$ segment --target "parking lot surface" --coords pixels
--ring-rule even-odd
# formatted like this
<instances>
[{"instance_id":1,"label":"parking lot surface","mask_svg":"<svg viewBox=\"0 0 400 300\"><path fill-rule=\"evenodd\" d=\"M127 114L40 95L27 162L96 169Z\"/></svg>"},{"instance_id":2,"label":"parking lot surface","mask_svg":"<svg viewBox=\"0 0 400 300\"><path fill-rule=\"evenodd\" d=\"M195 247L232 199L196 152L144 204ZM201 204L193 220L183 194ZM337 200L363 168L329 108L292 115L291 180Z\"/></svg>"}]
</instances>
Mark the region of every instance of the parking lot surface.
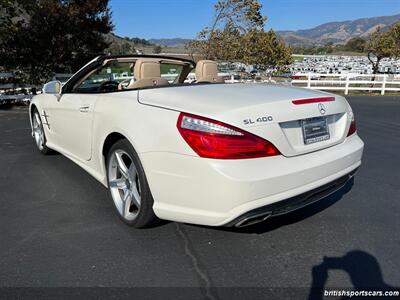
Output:
<instances>
[{"instance_id":1,"label":"parking lot surface","mask_svg":"<svg viewBox=\"0 0 400 300\"><path fill-rule=\"evenodd\" d=\"M354 184L316 204L286 216L277 218L243 230L205 227L167 222L154 228L138 230L123 224L115 214L112 201L104 187L82 169L61 155L41 156L30 135L29 121L26 109L0 110L0 287L97 287L98 289L73 289L65 293L119 293L123 296L128 291L149 299L151 293L163 296L174 293L176 299L221 299L230 298L245 299L252 293L252 299L264 299L268 293L296 295L301 299L309 296L311 290L317 295L326 288L364 289L370 287L385 289L400 287L400 183L400 97L347 97L355 112L359 134L365 143L363 164L355 178ZM44 292L38 289L25 291L28 295ZM10 290L0 288L0 295L6 295ZM138 290L126 290L127 287L143 287ZM120 289L108 290L103 287L116 287Z\"/></svg>"}]
</instances>

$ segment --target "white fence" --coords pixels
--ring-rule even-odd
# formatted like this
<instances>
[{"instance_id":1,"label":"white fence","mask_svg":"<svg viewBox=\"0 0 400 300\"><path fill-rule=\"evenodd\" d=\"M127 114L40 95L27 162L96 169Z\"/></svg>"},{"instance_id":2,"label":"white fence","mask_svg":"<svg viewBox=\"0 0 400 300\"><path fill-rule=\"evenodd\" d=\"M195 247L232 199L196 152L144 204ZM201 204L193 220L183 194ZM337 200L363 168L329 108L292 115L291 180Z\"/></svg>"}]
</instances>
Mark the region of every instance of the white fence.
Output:
<instances>
[{"instance_id":1,"label":"white fence","mask_svg":"<svg viewBox=\"0 0 400 300\"><path fill-rule=\"evenodd\" d=\"M303 74L296 74L295 77L305 77L305 79L292 79L292 85L298 85L312 89L325 90L343 90L346 96L351 90L368 91L380 91L383 96L387 91L400 92L400 75L376 74L377 75L354 74L326 74L307 73Z\"/></svg>"}]
</instances>

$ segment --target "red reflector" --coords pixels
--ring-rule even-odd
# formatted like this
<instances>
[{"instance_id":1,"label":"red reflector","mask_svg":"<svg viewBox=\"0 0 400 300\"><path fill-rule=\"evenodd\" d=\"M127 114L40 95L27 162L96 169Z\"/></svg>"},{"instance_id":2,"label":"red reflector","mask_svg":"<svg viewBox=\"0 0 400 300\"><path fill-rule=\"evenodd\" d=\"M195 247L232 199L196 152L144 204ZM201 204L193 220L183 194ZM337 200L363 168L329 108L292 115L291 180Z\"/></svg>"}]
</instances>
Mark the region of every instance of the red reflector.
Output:
<instances>
[{"instance_id":1,"label":"red reflector","mask_svg":"<svg viewBox=\"0 0 400 300\"><path fill-rule=\"evenodd\" d=\"M240 129L224 123L210 119L185 113L180 113L177 123L177 127L180 133L189 146L201 157L219 159L240 159L255 158L279 155L280 153L272 143L262 138Z\"/></svg>"},{"instance_id":2,"label":"red reflector","mask_svg":"<svg viewBox=\"0 0 400 300\"><path fill-rule=\"evenodd\" d=\"M312 103L327 102L335 101L335 97L321 97L319 98L313 98L297 100L293 100L292 103L296 105L308 104Z\"/></svg>"}]
</instances>

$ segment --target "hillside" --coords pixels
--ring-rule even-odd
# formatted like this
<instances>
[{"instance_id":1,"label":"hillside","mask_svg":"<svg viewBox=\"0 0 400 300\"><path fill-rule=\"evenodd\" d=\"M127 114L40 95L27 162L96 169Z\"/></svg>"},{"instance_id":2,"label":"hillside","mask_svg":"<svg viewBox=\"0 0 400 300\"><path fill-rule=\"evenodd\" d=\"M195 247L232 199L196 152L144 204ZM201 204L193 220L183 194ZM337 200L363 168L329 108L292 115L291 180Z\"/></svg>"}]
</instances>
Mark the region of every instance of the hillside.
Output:
<instances>
[{"instance_id":1,"label":"hillside","mask_svg":"<svg viewBox=\"0 0 400 300\"><path fill-rule=\"evenodd\" d=\"M159 39L150 39L149 42L163 46L172 47L179 47L177 48L183 47L188 43L192 40L191 39L177 38L163 38Z\"/></svg>"},{"instance_id":2,"label":"hillside","mask_svg":"<svg viewBox=\"0 0 400 300\"><path fill-rule=\"evenodd\" d=\"M154 53L154 47L157 45L162 45L162 50L161 48L162 53L171 53L180 54L188 52L184 49L185 40L190 41L185 39L163 39L155 40L157 39L148 40L135 37L133 38L121 37L113 33L108 33L105 37L108 42L111 43L109 50L112 48L114 53L112 54L131 54L137 52L133 50L138 50L142 53L146 54L150 54Z\"/></svg>"},{"instance_id":3,"label":"hillside","mask_svg":"<svg viewBox=\"0 0 400 300\"><path fill-rule=\"evenodd\" d=\"M144 39L138 38L129 38L125 37L125 38L119 36L113 33L109 33L105 35L105 37L106 41L110 43L110 47L112 47L115 49L119 47L123 49L124 46L129 45L130 49L135 49L143 51L149 51L153 49L154 45L155 44L152 44L148 41Z\"/></svg>"},{"instance_id":4,"label":"hillside","mask_svg":"<svg viewBox=\"0 0 400 300\"><path fill-rule=\"evenodd\" d=\"M284 38L286 42L292 45L300 46L320 44L325 44L331 42L335 44L341 44L345 43L350 39L354 37L367 37L379 27L384 28L400 21L400 14L392 16L387 16L368 18L364 18L351 21L335 22L325 23L314 28L294 31L278 31L277 33Z\"/></svg>"}]
</instances>

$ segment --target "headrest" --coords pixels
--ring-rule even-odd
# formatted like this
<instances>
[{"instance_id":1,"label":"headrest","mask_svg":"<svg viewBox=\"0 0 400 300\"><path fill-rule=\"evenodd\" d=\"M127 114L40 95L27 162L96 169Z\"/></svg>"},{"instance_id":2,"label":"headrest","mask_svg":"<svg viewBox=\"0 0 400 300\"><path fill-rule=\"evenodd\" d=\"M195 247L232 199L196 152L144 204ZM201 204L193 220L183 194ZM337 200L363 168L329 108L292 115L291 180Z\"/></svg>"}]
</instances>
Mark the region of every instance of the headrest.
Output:
<instances>
[{"instance_id":1,"label":"headrest","mask_svg":"<svg viewBox=\"0 0 400 300\"><path fill-rule=\"evenodd\" d=\"M138 59L135 64L134 69L134 77L135 81L131 81L131 83L124 89L130 89L151 87L168 85L170 83L165 79L161 77L161 73L160 69L161 65L157 60L149 59Z\"/></svg>"},{"instance_id":2,"label":"headrest","mask_svg":"<svg viewBox=\"0 0 400 300\"><path fill-rule=\"evenodd\" d=\"M158 61L152 60L148 60L140 59L136 61L134 68L134 77L136 81L143 79L150 78L159 78L161 77L160 68L160 64Z\"/></svg>"},{"instance_id":3,"label":"headrest","mask_svg":"<svg viewBox=\"0 0 400 300\"><path fill-rule=\"evenodd\" d=\"M218 77L218 71L217 64L215 61L207 60L201 60L197 62L196 69L196 81L199 82L207 82L211 83L218 82L222 82L222 78Z\"/></svg>"}]
</instances>

